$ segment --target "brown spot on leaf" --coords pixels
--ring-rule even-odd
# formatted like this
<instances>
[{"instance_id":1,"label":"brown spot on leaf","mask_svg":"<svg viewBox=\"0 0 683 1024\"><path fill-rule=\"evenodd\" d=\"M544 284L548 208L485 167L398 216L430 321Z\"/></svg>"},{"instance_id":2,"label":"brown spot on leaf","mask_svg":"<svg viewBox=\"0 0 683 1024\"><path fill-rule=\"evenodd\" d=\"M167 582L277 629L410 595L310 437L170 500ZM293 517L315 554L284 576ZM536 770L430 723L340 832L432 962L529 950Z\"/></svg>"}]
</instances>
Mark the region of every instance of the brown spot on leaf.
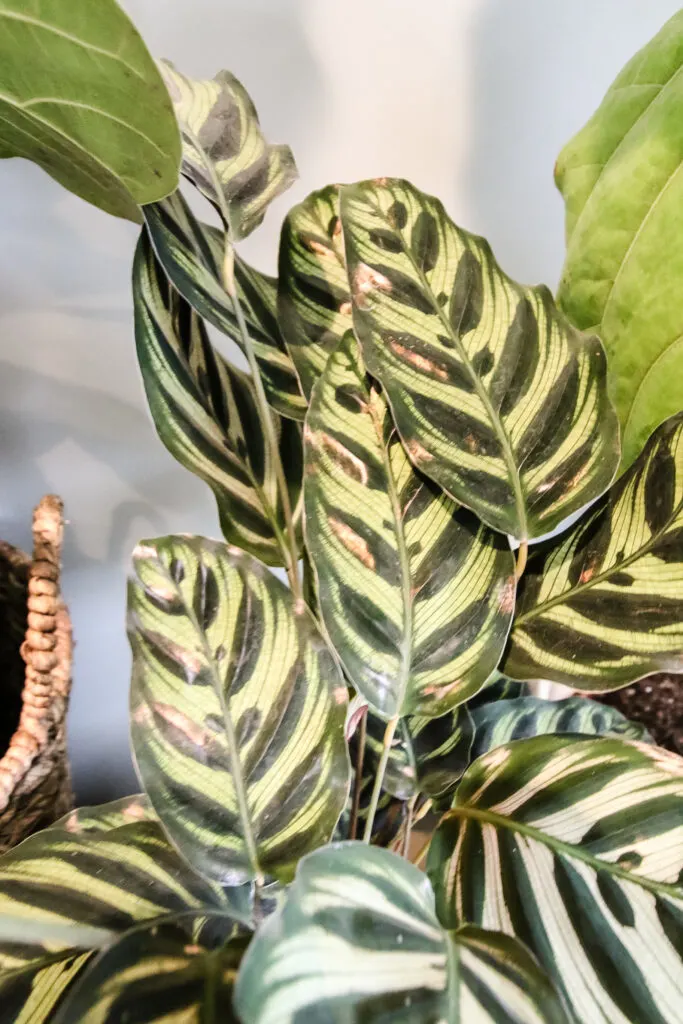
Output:
<instances>
[{"instance_id":1,"label":"brown spot on leaf","mask_svg":"<svg viewBox=\"0 0 683 1024\"><path fill-rule=\"evenodd\" d=\"M316 239L300 235L300 241L303 247L321 257L326 258L334 257L335 255L332 249L328 246L320 242Z\"/></svg>"},{"instance_id":2,"label":"brown spot on leaf","mask_svg":"<svg viewBox=\"0 0 683 1024\"><path fill-rule=\"evenodd\" d=\"M193 721L187 716L171 705L154 702L153 709L155 714L184 735L196 746L201 748L206 747L210 739L205 729Z\"/></svg>"},{"instance_id":3,"label":"brown spot on leaf","mask_svg":"<svg viewBox=\"0 0 683 1024\"><path fill-rule=\"evenodd\" d=\"M375 570L375 560L366 541L345 523L333 518L329 518L329 523L331 530L347 550L363 564L367 568L371 570Z\"/></svg>"},{"instance_id":4,"label":"brown spot on leaf","mask_svg":"<svg viewBox=\"0 0 683 1024\"><path fill-rule=\"evenodd\" d=\"M516 578L514 574L507 578L501 586L499 593L499 606L502 613L508 615L514 611L516 598Z\"/></svg>"},{"instance_id":5,"label":"brown spot on leaf","mask_svg":"<svg viewBox=\"0 0 683 1024\"><path fill-rule=\"evenodd\" d=\"M391 292L392 286L388 278L365 263L359 263L354 272L352 280L352 290L358 306L362 308L367 308L369 294L373 291Z\"/></svg>"},{"instance_id":6,"label":"brown spot on leaf","mask_svg":"<svg viewBox=\"0 0 683 1024\"><path fill-rule=\"evenodd\" d=\"M347 316L351 314L352 310L352 303L349 301L344 301L339 307L339 313L342 315Z\"/></svg>"},{"instance_id":7,"label":"brown spot on leaf","mask_svg":"<svg viewBox=\"0 0 683 1024\"><path fill-rule=\"evenodd\" d=\"M433 460L434 456L430 453L415 439L410 439L405 442L405 447L412 460L417 463Z\"/></svg>"},{"instance_id":8,"label":"brown spot on leaf","mask_svg":"<svg viewBox=\"0 0 683 1024\"><path fill-rule=\"evenodd\" d=\"M325 450L339 466L345 474L352 477L364 486L368 484L368 469L361 459L350 451L338 440L325 432L315 432L306 427L305 432L306 441L313 447L320 451Z\"/></svg>"},{"instance_id":9,"label":"brown spot on leaf","mask_svg":"<svg viewBox=\"0 0 683 1024\"><path fill-rule=\"evenodd\" d=\"M448 380L448 374L446 370L443 366L423 355L413 350L394 338L388 336L387 341L389 346L395 354L405 362L409 364L421 372L427 373L441 380Z\"/></svg>"}]
</instances>

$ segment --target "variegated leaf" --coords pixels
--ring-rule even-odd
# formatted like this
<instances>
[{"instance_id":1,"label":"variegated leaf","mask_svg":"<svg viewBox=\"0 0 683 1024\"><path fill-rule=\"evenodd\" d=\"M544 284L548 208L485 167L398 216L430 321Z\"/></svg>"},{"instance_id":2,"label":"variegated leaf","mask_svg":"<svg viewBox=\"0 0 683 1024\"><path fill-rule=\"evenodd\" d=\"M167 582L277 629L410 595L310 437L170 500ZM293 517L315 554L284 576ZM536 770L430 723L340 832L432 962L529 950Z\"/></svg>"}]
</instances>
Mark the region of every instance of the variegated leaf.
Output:
<instances>
[{"instance_id":1,"label":"variegated leaf","mask_svg":"<svg viewBox=\"0 0 683 1024\"><path fill-rule=\"evenodd\" d=\"M314 392L305 429L305 484L306 539L317 576L320 608L329 637L352 683L384 718L417 714L434 717L445 713L478 691L500 660L511 620L515 590L513 558L507 541L478 522L469 511L457 506L432 483L413 469L397 436L384 396L366 377L353 335L348 334L330 359Z\"/></svg>"},{"instance_id":2,"label":"variegated leaf","mask_svg":"<svg viewBox=\"0 0 683 1024\"><path fill-rule=\"evenodd\" d=\"M657 671L683 672L683 413L660 426L635 464L569 533L533 548L522 580L517 610L504 670L515 678L548 678L584 691L612 690Z\"/></svg>"},{"instance_id":3,"label":"variegated leaf","mask_svg":"<svg viewBox=\"0 0 683 1024\"><path fill-rule=\"evenodd\" d=\"M166 917L131 929L96 959L64 1003L55 1024L74 1024L81 1021L91 1024L122 1024L128 1020L149 1024L168 1024L172 1021L187 1024L207 1024L214 1021L224 1024L239 1024L232 1005L234 985L240 963L250 937L229 917L212 913Z\"/></svg>"},{"instance_id":4,"label":"variegated leaf","mask_svg":"<svg viewBox=\"0 0 683 1024\"><path fill-rule=\"evenodd\" d=\"M131 701L133 747L143 784L170 837L196 869L229 886L270 875L287 881L300 857L330 839L347 798L349 767L343 730L347 693L341 674L305 607L298 606L287 588L260 563L233 548L201 538L183 536L141 542L137 547L129 590L129 632L134 659Z\"/></svg>"},{"instance_id":5,"label":"variegated leaf","mask_svg":"<svg viewBox=\"0 0 683 1024\"><path fill-rule=\"evenodd\" d=\"M339 186L333 185L312 193L301 203L291 209L283 224L279 255L278 312L282 331L306 395L309 399L313 386L325 367L328 357L352 325L350 295L339 212Z\"/></svg>"},{"instance_id":6,"label":"variegated leaf","mask_svg":"<svg viewBox=\"0 0 683 1024\"><path fill-rule=\"evenodd\" d=\"M475 762L462 779L451 811L439 826L429 851L428 872L435 888L440 921L449 929L467 921L503 931L520 939L535 953L566 999L576 1022L618 1024L680 1024L683 1001L683 760L656 747L609 738L575 738L551 736L519 741L496 749Z\"/></svg>"},{"instance_id":7,"label":"variegated leaf","mask_svg":"<svg viewBox=\"0 0 683 1024\"><path fill-rule=\"evenodd\" d=\"M138 358L150 409L161 440L180 463L211 486L217 501L221 528L226 539L273 565L288 565L290 558L284 517L271 453L261 428L254 388L250 377L223 359L210 343L203 322L168 281L144 232L137 249L134 265L135 328ZM300 520L303 459L300 427L294 421L275 417L280 456L287 473L290 501L296 523Z\"/></svg>"},{"instance_id":8,"label":"variegated leaf","mask_svg":"<svg viewBox=\"0 0 683 1024\"><path fill-rule=\"evenodd\" d=\"M491 750L512 741L543 735L575 734L620 737L624 739L645 742L653 742L643 726L630 721L616 709L585 698L571 697L557 702L530 696L513 699L496 701L483 705L472 713L474 740L471 752L471 760L476 759Z\"/></svg>"},{"instance_id":9,"label":"variegated leaf","mask_svg":"<svg viewBox=\"0 0 683 1024\"><path fill-rule=\"evenodd\" d=\"M255 107L244 87L231 73L222 70L212 80L193 80L180 73L168 62L162 62L161 69L171 96L180 125L183 144L182 173L209 199L224 218L232 239L236 241L250 234L263 219L268 205L297 179L297 169L289 146L268 144L261 131Z\"/></svg>"},{"instance_id":10,"label":"variegated leaf","mask_svg":"<svg viewBox=\"0 0 683 1024\"><path fill-rule=\"evenodd\" d=\"M283 910L269 920L255 937L245 957L237 983L235 1005L242 1024L346 1024L357 1021L398 1024L453 1024L462 1020L470 1024L558 1024L567 1020L551 984L524 947L500 934L469 928L450 935L439 926L433 907L433 895L424 875L408 862L385 850L346 842L310 855L300 866Z\"/></svg>"},{"instance_id":11,"label":"variegated leaf","mask_svg":"<svg viewBox=\"0 0 683 1024\"><path fill-rule=\"evenodd\" d=\"M54 1024L56 1014L75 984L95 955L92 950L68 955L61 953L45 956L43 960L18 967L0 970L0 1019L5 1024Z\"/></svg>"},{"instance_id":12,"label":"variegated leaf","mask_svg":"<svg viewBox=\"0 0 683 1024\"><path fill-rule=\"evenodd\" d=\"M200 315L244 350L244 344L236 317L234 304L223 285L223 269L226 239L224 232L197 220L179 191L162 202L148 205L142 210L157 256L173 285ZM296 371L281 334L277 318L277 281L253 268L235 254L233 271L237 293L268 400L277 412L290 418L303 420L307 406Z\"/></svg>"},{"instance_id":13,"label":"variegated leaf","mask_svg":"<svg viewBox=\"0 0 683 1024\"><path fill-rule=\"evenodd\" d=\"M501 271L485 241L455 226L438 200L423 194L405 181L384 179L342 188L341 215L353 301L354 324L369 370L385 388L400 435L415 465L494 528L523 540L539 538L604 491L613 478L619 459L618 424L607 396L605 356L599 338L581 334L558 312L548 288L521 287Z\"/></svg>"}]
</instances>

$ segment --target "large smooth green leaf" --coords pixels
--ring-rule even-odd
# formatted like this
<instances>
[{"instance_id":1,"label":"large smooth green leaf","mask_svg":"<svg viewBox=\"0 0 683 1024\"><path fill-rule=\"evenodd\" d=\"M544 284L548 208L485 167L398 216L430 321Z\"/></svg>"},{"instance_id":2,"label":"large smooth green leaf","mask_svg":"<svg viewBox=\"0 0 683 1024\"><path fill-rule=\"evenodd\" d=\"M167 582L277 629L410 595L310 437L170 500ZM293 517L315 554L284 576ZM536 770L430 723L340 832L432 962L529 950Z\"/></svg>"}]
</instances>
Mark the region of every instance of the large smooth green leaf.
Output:
<instances>
[{"instance_id":1,"label":"large smooth green leaf","mask_svg":"<svg viewBox=\"0 0 683 1024\"><path fill-rule=\"evenodd\" d=\"M514 562L507 540L487 529L468 511L458 506L412 467L396 433L387 403L379 389L367 379L353 334L348 334L330 359L314 391L306 423L304 495L307 545L317 576L319 605L328 634L352 683L382 716L417 714L434 717L445 713L480 689L500 660L512 617L515 591Z\"/></svg>"},{"instance_id":2,"label":"large smooth green leaf","mask_svg":"<svg viewBox=\"0 0 683 1024\"><path fill-rule=\"evenodd\" d=\"M91 1024L121 1024L131 1020L143 1024L167 1024L171 1021L187 1024L239 1024L232 1005L234 982L250 935L239 928L229 916L208 913L167 917L132 929L98 957L64 1004L55 1024L74 1024L81 1021Z\"/></svg>"},{"instance_id":3,"label":"large smooth green leaf","mask_svg":"<svg viewBox=\"0 0 683 1024\"><path fill-rule=\"evenodd\" d=\"M352 295L354 324L369 370L384 386L398 430L414 464L495 529L524 540L541 537L607 489L620 459L617 420L607 398L605 357L599 339L577 332L557 309L547 287L523 288L502 272L485 241L455 226L440 202L401 180L382 179L342 188L341 215Z\"/></svg>"},{"instance_id":4,"label":"large smooth green leaf","mask_svg":"<svg viewBox=\"0 0 683 1024\"><path fill-rule=\"evenodd\" d=\"M498 748L476 761L460 783L452 810L437 829L429 853L428 872L435 888L439 917L445 927L454 928L464 922L486 925L518 938L537 956L564 996L578 1024L680 1024L683 995L683 875L683 760L656 747L607 738L587 739L552 736L524 740Z\"/></svg>"},{"instance_id":5,"label":"large smooth green leaf","mask_svg":"<svg viewBox=\"0 0 683 1024\"><path fill-rule=\"evenodd\" d=\"M230 886L269 875L288 881L300 856L329 840L347 799L349 767L343 727L348 693L339 670L306 609L296 604L289 590L260 563L233 548L209 540L184 536L140 542L134 557L134 573L129 586L129 631L134 660L131 699L133 749L145 788L170 837L197 871Z\"/></svg>"},{"instance_id":6,"label":"large smooth green leaf","mask_svg":"<svg viewBox=\"0 0 683 1024\"><path fill-rule=\"evenodd\" d=\"M346 1024L363 1021L375 1024L458 1024L562 1022L566 1019L552 987L528 952L505 936L472 928L450 935L440 927L434 913L433 896L425 876L412 865L385 850L347 842L312 854L302 862L283 910L269 920L255 937L243 962L237 984L235 1005L243 1024Z\"/></svg>"},{"instance_id":7,"label":"large smooth green leaf","mask_svg":"<svg viewBox=\"0 0 683 1024\"><path fill-rule=\"evenodd\" d=\"M213 79L197 81L184 76L166 61L161 67L180 123L183 143L182 173L212 202L224 218L232 240L236 241L250 234L262 221L269 203L287 189L297 179L297 169L289 146L268 144L262 134L255 108L247 92L237 79L227 71L221 71Z\"/></svg>"},{"instance_id":8,"label":"large smooth green leaf","mask_svg":"<svg viewBox=\"0 0 683 1024\"><path fill-rule=\"evenodd\" d=\"M278 292L278 311L282 332L299 374L303 389L309 399L314 384L324 369L328 357L352 325L351 302L339 212L339 186L333 185L312 193L301 203L291 209L284 221L280 240Z\"/></svg>"},{"instance_id":9,"label":"large smooth green leaf","mask_svg":"<svg viewBox=\"0 0 683 1024\"><path fill-rule=\"evenodd\" d=\"M660 426L635 464L569 533L533 548L521 583L513 629L504 667L508 674L521 679L544 678L566 683L585 692L615 689L656 671L683 672L683 413Z\"/></svg>"},{"instance_id":10,"label":"large smooth green leaf","mask_svg":"<svg viewBox=\"0 0 683 1024\"><path fill-rule=\"evenodd\" d=\"M567 253L557 301L578 327L598 331L607 350L610 390L623 430L623 465L628 466L640 452L653 429L683 407L683 310L677 294L683 273L683 139L683 12L679 12L621 71L594 116L563 150L556 165L556 180L567 206Z\"/></svg>"},{"instance_id":11,"label":"large smooth green leaf","mask_svg":"<svg viewBox=\"0 0 683 1024\"><path fill-rule=\"evenodd\" d=\"M176 289L202 317L232 340L244 351L244 342L239 329L233 301L225 289L222 275L226 237L224 232L196 220L180 191L161 202L144 207L143 213L157 256ZM296 371L281 334L277 318L277 281L251 267L235 254L233 269L237 294L268 399L275 410L287 417L303 420L307 406Z\"/></svg>"},{"instance_id":12,"label":"large smooth green leaf","mask_svg":"<svg viewBox=\"0 0 683 1024\"><path fill-rule=\"evenodd\" d=\"M252 379L231 365L212 347L202 320L169 283L155 255L147 234L143 231L134 260L135 329L137 353L149 406L160 438L176 460L207 483L215 493L222 532L227 540L272 565L287 565L290 559L285 524L272 455L263 435ZM300 426L295 422L274 416L280 456L288 478L290 502L296 524L300 519L303 457Z\"/></svg>"},{"instance_id":13,"label":"large smooth green leaf","mask_svg":"<svg viewBox=\"0 0 683 1024\"><path fill-rule=\"evenodd\" d=\"M1 0L0 5L0 158L21 156L36 162L64 187L111 214L140 222L139 205L160 199L177 188L181 151L178 127L163 79L131 21L115 0L67 0Z\"/></svg>"}]
</instances>

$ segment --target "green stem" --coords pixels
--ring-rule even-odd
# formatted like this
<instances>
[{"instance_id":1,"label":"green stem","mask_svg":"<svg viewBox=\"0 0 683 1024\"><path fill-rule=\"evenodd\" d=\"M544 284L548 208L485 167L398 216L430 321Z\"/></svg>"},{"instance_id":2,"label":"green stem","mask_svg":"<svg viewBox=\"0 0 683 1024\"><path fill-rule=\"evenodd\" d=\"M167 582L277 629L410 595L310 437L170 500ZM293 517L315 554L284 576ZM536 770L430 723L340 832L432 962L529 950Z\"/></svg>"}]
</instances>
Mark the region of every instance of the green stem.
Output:
<instances>
[{"instance_id":1,"label":"green stem","mask_svg":"<svg viewBox=\"0 0 683 1024\"><path fill-rule=\"evenodd\" d=\"M398 715L389 721L385 730L382 753L378 767L373 788L363 840L368 845L371 841L374 821L381 792L386 768L399 719Z\"/></svg>"},{"instance_id":2,"label":"green stem","mask_svg":"<svg viewBox=\"0 0 683 1024\"><path fill-rule=\"evenodd\" d=\"M402 855L404 859L408 859L413 825L415 804L417 799L417 792L409 801L407 805L406 817L402 847Z\"/></svg>"},{"instance_id":3,"label":"green stem","mask_svg":"<svg viewBox=\"0 0 683 1024\"><path fill-rule=\"evenodd\" d=\"M355 841L357 833L357 827L359 812L363 778L363 772L365 752L367 728L367 717L368 709L366 708L362 716L359 729L357 759L355 769L354 790L349 832L349 838Z\"/></svg>"},{"instance_id":4,"label":"green stem","mask_svg":"<svg viewBox=\"0 0 683 1024\"><path fill-rule=\"evenodd\" d=\"M522 541L519 546L516 563L515 577L518 582L520 580L526 568L528 557L528 541Z\"/></svg>"}]
</instances>

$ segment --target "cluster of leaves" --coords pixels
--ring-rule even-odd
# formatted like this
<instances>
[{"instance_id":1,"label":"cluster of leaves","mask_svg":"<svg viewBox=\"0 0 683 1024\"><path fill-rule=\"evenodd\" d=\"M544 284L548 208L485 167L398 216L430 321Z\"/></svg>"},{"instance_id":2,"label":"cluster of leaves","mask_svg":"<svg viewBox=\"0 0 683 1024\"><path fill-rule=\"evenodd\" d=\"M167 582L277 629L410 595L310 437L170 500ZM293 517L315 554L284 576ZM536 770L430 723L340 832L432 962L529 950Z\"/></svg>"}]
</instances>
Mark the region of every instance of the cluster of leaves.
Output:
<instances>
[{"instance_id":1,"label":"cluster of leaves","mask_svg":"<svg viewBox=\"0 0 683 1024\"><path fill-rule=\"evenodd\" d=\"M144 794L73 814L0 859L0 997L3 1019L23 1024L187 1020L271 1024L366 1021L679 1022L683 982L683 760L654 746L644 730L586 696L551 703L533 696L523 681L545 677L587 694L616 688L657 670L683 671L683 414L674 410L615 484L621 454L618 421L608 395L608 367L601 341L571 325L546 288L521 287L502 272L485 241L455 226L440 203L403 180L383 179L316 191L290 212L283 225L277 281L248 266L234 250L296 174L289 149L265 142L250 98L232 75L195 83L165 64L162 71L182 133L182 173L215 208L219 227L199 222L179 190L141 208L144 224L134 262L136 345L145 388L159 436L174 456L213 489L226 543L184 535L140 542L128 591L132 743ZM428 848L410 858L412 826L430 812L437 814ZM210 337L207 325L242 349L250 372L235 367ZM266 567L284 567L289 588ZM681 18L666 30L683 35Z\"/></svg>"}]
</instances>

